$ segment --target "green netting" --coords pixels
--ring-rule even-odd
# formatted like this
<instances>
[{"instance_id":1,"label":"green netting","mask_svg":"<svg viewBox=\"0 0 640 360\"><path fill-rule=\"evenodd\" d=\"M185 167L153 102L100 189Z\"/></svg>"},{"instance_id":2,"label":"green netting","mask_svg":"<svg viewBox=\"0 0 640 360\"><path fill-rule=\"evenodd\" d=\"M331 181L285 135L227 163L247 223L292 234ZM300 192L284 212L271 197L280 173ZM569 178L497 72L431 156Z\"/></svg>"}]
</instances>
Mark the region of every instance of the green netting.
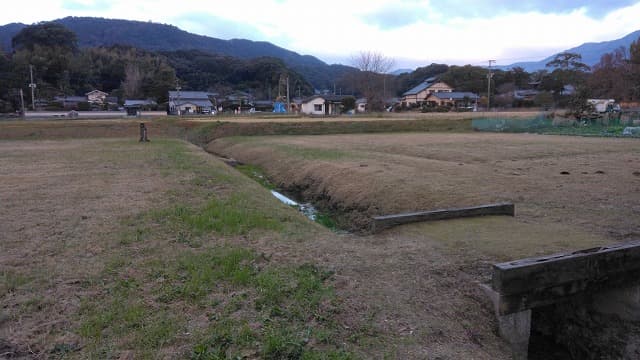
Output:
<instances>
[{"instance_id":1,"label":"green netting","mask_svg":"<svg viewBox=\"0 0 640 360\"><path fill-rule=\"evenodd\" d=\"M542 115L534 118L522 118L518 119L500 118L488 118L472 119L472 128L477 131L502 132L525 132L552 127L552 120Z\"/></svg>"},{"instance_id":2,"label":"green netting","mask_svg":"<svg viewBox=\"0 0 640 360\"><path fill-rule=\"evenodd\" d=\"M531 133L548 134L615 137L622 136L640 137L632 128L639 126L638 121L640 117L640 113L636 112L624 112L626 113L605 114L595 118L587 118L578 120L560 117L554 119L546 114L541 114L535 117L529 118L502 118L497 116L493 117L483 117L472 120L472 128L476 131L517 133L526 132Z\"/></svg>"}]
</instances>

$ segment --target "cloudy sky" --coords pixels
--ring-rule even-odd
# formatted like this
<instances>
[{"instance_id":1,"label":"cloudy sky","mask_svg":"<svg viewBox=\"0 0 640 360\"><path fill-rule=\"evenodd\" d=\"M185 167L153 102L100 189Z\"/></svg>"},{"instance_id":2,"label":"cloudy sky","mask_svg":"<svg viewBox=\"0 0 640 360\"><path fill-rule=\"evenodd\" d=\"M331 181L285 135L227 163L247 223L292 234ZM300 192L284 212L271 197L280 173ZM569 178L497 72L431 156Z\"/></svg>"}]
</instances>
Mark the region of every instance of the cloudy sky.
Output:
<instances>
[{"instance_id":1,"label":"cloudy sky","mask_svg":"<svg viewBox=\"0 0 640 360\"><path fill-rule=\"evenodd\" d=\"M300 53L313 55L329 63L349 63L351 56L361 50L370 50L380 52L396 60L396 67L415 67L437 62L441 63L481 65L494 58L498 64L537 60L583 43L616 39L640 29L640 1L614 0L605 1L543 0L323 0L316 1L298 0L179 0L32 0L12 2L10 10L0 13L0 25L14 22L31 23L69 16L92 16L157 22L175 25L190 32L226 39L237 38L268 41L280 46Z\"/></svg>"}]
</instances>

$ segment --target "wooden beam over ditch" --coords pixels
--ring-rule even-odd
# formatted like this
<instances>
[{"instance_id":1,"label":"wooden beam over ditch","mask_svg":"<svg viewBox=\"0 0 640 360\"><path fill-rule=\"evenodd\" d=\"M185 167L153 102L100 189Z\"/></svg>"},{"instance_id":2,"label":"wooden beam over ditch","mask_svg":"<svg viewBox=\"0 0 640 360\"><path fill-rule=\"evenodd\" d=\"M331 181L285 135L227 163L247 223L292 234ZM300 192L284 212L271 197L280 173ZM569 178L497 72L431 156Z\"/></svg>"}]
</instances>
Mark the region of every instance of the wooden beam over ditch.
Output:
<instances>
[{"instance_id":1,"label":"wooden beam over ditch","mask_svg":"<svg viewBox=\"0 0 640 360\"><path fill-rule=\"evenodd\" d=\"M496 293L496 310L499 315L504 315L516 313L537 307L552 304L579 293L590 291L595 292L617 286L627 285L640 279L640 240L594 248L578 251L531 258L496 264L493 265L492 288Z\"/></svg>"},{"instance_id":2,"label":"wooden beam over ditch","mask_svg":"<svg viewBox=\"0 0 640 360\"><path fill-rule=\"evenodd\" d=\"M445 209L398 214L393 215L379 216L373 217L372 229L373 233L384 229L399 225L417 222L430 221L449 219L468 217L495 215L502 215L515 216L515 206L511 203L499 203L472 207Z\"/></svg>"}]
</instances>

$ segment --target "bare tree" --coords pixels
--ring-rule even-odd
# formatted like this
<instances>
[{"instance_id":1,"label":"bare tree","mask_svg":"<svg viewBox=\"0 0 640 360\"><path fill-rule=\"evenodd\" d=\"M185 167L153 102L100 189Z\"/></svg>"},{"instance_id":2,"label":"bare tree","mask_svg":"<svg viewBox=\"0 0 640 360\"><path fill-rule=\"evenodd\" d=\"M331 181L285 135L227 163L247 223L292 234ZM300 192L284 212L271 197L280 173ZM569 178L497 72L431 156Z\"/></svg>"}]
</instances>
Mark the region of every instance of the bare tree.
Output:
<instances>
[{"instance_id":1,"label":"bare tree","mask_svg":"<svg viewBox=\"0 0 640 360\"><path fill-rule=\"evenodd\" d=\"M388 73L395 64L395 60L380 53L371 51L361 51L351 57L351 62L353 66L360 70L357 74L354 74L356 86L367 99L369 109L375 111L381 111L384 107L385 103Z\"/></svg>"},{"instance_id":2,"label":"bare tree","mask_svg":"<svg viewBox=\"0 0 640 360\"><path fill-rule=\"evenodd\" d=\"M140 69L138 65L134 64L127 64L125 68L125 79L122 84L125 96L129 98L135 98L139 95L142 84L143 77Z\"/></svg>"},{"instance_id":3,"label":"bare tree","mask_svg":"<svg viewBox=\"0 0 640 360\"><path fill-rule=\"evenodd\" d=\"M384 74L388 73L395 64L394 59L387 57L380 53L371 51L360 51L358 54L352 55L351 60L353 66L357 68L363 72L370 72L380 74Z\"/></svg>"}]
</instances>

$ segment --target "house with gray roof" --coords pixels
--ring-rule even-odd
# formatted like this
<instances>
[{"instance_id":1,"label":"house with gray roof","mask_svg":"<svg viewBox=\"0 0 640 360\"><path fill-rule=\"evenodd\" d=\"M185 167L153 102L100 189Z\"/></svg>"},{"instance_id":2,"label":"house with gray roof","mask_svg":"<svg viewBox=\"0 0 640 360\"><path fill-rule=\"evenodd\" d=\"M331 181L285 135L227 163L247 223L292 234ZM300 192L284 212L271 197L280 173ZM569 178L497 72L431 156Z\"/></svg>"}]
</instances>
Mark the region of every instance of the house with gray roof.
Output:
<instances>
[{"instance_id":1,"label":"house with gray roof","mask_svg":"<svg viewBox=\"0 0 640 360\"><path fill-rule=\"evenodd\" d=\"M452 92L453 88L447 84L439 80L435 77L431 77L426 79L421 83L414 87L406 91L402 96L401 103L405 106L419 105L423 103L428 96L433 93L442 92Z\"/></svg>"},{"instance_id":2,"label":"house with gray roof","mask_svg":"<svg viewBox=\"0 0 640 360\"><path fill-rule=\"evenodd\" d=\"M429 94L423 102L428 106L445 106L457 108L475 108L477 105L477 101L480 97L476 94L471 92L437 92Z\"/></svg>"},{"instance_id":3,"label":"house with gray roof","mask_svg":"<svg viewBox=\"0 0 640 360\"><path fill-rule=\"evenodd\" d=\"M134 116L139 115L142 110L152 110L156 108L158 104L154 101L150 99L126 99L124 103L124 107L126 111L128 116Z\"/></svg>"},{"instance_id":4,"label":"house with gray roof","mask_svg":"<svg viewBox=\"0 0 640 360\"><path fill-rule=\"evenodd\" d=\"M215 101L216 93L197 91L169 91L169 113L174 114L207 114L212 112L215 108L212 100Z\"/></svg>"}]
</instances>

